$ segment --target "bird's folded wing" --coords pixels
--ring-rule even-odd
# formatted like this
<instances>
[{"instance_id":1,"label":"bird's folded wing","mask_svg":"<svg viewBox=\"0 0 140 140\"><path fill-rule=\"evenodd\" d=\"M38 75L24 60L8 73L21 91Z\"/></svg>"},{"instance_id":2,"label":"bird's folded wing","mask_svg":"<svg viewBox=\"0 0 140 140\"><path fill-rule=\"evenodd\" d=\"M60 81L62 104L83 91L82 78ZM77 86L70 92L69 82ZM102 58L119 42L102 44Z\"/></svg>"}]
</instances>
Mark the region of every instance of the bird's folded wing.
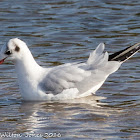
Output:
<instances>
[{"instance_id":1,"label":"bird's folded wing","mask_svg":"<svg viewBox=\"0 0 140 140\"><path fill-rule=\"evenodd\" d=\"M87 71L79 67L79 65L75 63L71 63L66 64L59 66L56 67L51 69L50 71L43 80L40 84L40 87L47 93L59 94L60 93L64 90L67 89L76 88L76 83L81 81L85 78L90 76L91 74L91 72L89 71Z\"/></svg>"},{"instance_id":2,"label":"bird's folded wing","mask_svg":"<svg viewBox=\"0 0 140 140\"><path fill-rule=\"evenodd\" d=\"M102 43L100 44L99 44L95 51L92 52L87 62L85 63L70 63L62 65L52 68L49 72L44 78L42 82L40 83L40 87L47 93L51 93L55 95L60 93L67 89L67 91L70 89L75 89L76 92L80 92L78 93L81 94L91 89L93 89L98 85L102 86L101 85L110 74L114 72L120 67L121 63L116 61L108 61L108 54L106 51L104 54L104 44Z\"/></svg>"}]
</instances>

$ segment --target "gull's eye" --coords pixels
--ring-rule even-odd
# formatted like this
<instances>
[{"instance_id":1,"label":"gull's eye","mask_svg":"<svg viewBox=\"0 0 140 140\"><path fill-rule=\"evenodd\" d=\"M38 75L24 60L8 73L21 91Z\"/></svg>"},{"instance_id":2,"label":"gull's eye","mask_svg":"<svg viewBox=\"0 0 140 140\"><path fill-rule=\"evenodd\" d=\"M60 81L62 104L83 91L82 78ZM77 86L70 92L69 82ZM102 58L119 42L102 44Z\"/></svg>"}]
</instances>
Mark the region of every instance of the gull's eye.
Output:
<instances>
[{"instance_id":1,"label":"gull's eye","mask_svg":"<svg viewBox=\"0 0 140 140\"><path fill-rule=\"evenodd\" d=\"M5 52L6 55L10 55L11 53L9 50Z\"/></svg>"}]
</instances>

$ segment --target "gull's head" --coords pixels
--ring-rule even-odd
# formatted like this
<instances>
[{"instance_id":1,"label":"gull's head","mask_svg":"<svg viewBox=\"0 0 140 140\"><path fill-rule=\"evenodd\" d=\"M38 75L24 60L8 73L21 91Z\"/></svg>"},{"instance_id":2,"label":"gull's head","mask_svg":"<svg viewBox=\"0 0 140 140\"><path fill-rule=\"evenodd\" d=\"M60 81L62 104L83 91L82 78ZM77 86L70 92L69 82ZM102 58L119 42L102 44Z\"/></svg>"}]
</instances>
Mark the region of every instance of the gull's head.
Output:
<instances>
[{"instance_id":1,"label":"gull's head","mask_svg":"<svg viewBox=\"0 0 140 140\"><path fill-rule=\"evenodd\" d=\"M22 58L23 54L25 51L25 50L29 50L27 49L27 45L21 40L17 38L13 38L15 39L11 39L1 48L0 55L0 64L2 64L6 58L10 57L12 60L17 60Z\"/></svg>"}]
</instances>

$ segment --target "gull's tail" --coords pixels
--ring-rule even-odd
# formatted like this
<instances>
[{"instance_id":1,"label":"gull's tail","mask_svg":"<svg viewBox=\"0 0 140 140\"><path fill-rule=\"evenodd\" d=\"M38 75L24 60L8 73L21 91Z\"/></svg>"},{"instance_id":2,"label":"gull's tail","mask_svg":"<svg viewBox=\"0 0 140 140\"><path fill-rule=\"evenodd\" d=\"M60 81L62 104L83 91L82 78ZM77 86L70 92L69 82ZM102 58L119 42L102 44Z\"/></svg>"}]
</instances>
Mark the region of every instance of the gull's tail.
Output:
<instances>
[{"instance_id":1,"label":"gull's tail","mask_svg":"<svg viewBox=\"0 0 140 140\"><path fill-rule=\"evenodd\" d=\"M138 44L134 44L134 45L124 49L113 54L109 55L109 59L107 60L112 61L118 61L123 62L130 58L132 56L140 50L140 43L136 43Z\"/></svg>"}]
</instances>

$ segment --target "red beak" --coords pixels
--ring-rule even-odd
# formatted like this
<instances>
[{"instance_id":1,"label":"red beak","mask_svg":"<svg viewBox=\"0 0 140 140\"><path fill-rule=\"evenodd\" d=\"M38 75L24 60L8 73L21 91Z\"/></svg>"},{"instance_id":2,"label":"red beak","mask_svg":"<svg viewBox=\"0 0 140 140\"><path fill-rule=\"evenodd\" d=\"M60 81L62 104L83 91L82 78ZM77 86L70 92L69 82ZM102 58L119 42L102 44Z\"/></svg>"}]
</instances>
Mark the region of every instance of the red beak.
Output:
<instances>
[{"instance_id":1,"label":"red beak","mask_svg":"<svg viewBox=\"0 0 140 140\"><path fill-rule=\"evenodd\" d=\"M2 64L6 58L5 58L1 60L0 59L0 64Z\"/></svg>"}]
</instances>

